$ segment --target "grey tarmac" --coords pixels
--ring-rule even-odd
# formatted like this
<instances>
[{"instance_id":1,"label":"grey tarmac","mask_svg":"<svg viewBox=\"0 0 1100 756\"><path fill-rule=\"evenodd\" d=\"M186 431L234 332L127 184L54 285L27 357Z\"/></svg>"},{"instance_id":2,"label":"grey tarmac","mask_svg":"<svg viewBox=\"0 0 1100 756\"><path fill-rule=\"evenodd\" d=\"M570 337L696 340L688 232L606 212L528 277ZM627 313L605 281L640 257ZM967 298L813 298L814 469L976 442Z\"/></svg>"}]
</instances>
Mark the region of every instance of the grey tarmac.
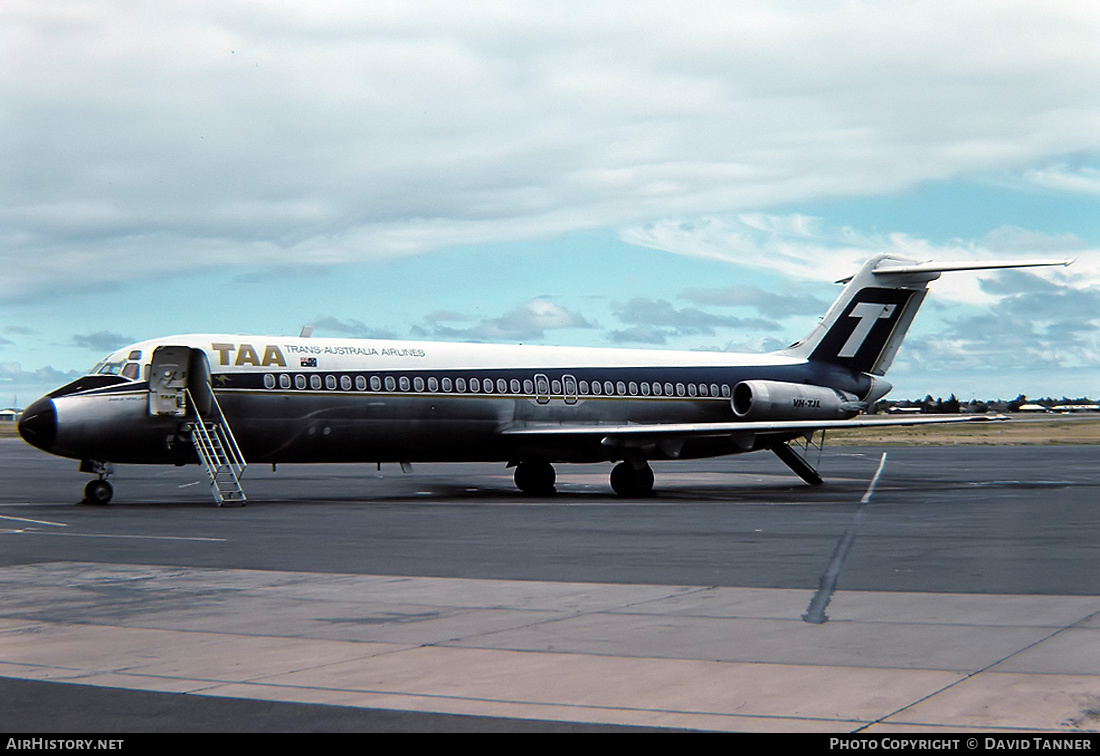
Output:
<instances>
[{"instance_id":1,"label":"grey tarmac","mask_svg":"<svg viewBox=\"0 0 1100 756\"><path fill-rule=\"evenodd\" d=\"M827 447L820 462L826 486L806 487L770 455L655 464L656 495L631 502L609 491L606 466L560 466L556 496L530 499L517 494L503 465L419 465L407 476L399 468L323 465L248 469L249 506L218 509L211 504L197 468L120 467L114 481L117 498L105 508L77 504L86 475L13 439L0 440L0 701L0 730L25 732L304 731L545 731L629 728L826 732L1095 731L1100 725L1100 446L892 447L887 449Z\"/></svg>"}]
</instances>

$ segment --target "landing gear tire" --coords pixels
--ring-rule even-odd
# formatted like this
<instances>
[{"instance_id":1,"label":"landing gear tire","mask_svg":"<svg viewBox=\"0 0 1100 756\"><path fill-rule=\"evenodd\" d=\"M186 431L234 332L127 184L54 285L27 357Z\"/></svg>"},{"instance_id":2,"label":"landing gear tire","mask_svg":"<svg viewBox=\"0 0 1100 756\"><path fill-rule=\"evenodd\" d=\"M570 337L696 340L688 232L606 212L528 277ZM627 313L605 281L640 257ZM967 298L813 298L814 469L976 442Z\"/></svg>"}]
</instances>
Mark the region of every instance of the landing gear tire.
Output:
<instances>
[{"instance_id":1,"label":"landing gear tire","mask_svg":"<svg viewBox=\"0 0 1100 756\"><path fill-rule=\"evenodd\" d=\"M84 502L96 505L104 505L110 502L113 495L113 488L110 483L104 480L93 480L87 484L84 490Z\"/></svg>"},{"instance_id":2,"label":"landing gear tire","mask_svg":"<svg viewBox=\"0 0 1100 756\"><path fill-rule=\"evenodd\" d=\"M610 475L610 484L614 492L620 496L627 497L640 497L652 494L654 479L653 471L647 464L637 467L627 462L622 462L615 466Z\"/></svg>"},{"instance_id":3,"label":"landing gear tire","mask_svg":"<svg viewBox=\"0 0 1100 756\"><path fill-rule=\"evenodd\" d=\"M514 475L514 482L519 490L528 495L549 495L555 492L556 473L552 465L544 462L522 462L516 468Z\"/></svg>"}]
</instances>

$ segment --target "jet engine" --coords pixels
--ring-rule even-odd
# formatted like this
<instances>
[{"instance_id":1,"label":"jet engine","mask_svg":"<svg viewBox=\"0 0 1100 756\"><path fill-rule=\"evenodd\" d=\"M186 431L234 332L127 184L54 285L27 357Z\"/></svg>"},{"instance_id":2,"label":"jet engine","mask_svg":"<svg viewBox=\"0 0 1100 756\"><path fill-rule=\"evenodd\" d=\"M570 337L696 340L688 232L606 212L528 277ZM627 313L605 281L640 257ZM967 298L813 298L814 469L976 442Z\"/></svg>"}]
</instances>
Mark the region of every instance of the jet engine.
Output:
<instances>
[{"instance_id":1,"label":"jet engine","mask_svg":"<svg viewBox=\"0 0 1100 756\"><path fill-rule=\"evenodd\" d=\"M806 420L845 419L853 416L867 406L854 395L826 387L765 380L749 380L737 384L733 391L731 403L734 414L740 419L748 421L769 420Z\"/></svg>"}]
</instances>

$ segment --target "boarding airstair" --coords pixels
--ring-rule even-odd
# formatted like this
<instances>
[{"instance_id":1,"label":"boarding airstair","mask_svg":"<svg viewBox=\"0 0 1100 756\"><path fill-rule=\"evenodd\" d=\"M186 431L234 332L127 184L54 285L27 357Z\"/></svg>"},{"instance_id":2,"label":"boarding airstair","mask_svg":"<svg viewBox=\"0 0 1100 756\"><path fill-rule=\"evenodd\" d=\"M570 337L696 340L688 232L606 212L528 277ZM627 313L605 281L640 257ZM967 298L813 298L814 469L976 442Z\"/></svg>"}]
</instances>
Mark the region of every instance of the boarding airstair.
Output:
<instances>
[{"instance_id":1,"label":"boarding airstair","mask_svg":"<svg viewBox=\"0 0 1100 756\"><path fill-rule=\"evenodd\" d=\"M210 411L204 416L196 412L197 419L192 428L191 439L199 458L200 464L204 469L210 482L211 493L218 506L236 505L243 506L248 500L239 481L247 465L229 425L216 399L211 391ZM187 389L189 403L195 408L195 402Z\"/></svg>"},{"instance_id":2,"label":"boarding airstair","mask_svg":"<svg viewBox=\"0 0 1100 756\"><path fill-rule=\"evenodd\" d=\"M197 453L199 463L209 479L212 495L218 506L242 505L247 501L240 482L246 463L228 422L213 392L209 364L202 350L184 346L161 346L154 351L150 373L149 410L150 415L180 418L180 435L189 437Z\"/></svg>"}]
</instances>

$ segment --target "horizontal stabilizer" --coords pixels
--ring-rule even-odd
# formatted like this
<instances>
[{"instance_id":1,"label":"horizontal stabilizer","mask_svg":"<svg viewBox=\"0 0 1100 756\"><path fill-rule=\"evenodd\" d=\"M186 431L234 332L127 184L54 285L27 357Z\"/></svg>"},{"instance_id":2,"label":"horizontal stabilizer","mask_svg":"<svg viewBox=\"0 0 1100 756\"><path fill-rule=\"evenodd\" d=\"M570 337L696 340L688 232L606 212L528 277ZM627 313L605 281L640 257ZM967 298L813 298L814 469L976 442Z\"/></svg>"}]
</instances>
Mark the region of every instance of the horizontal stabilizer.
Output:
<instances>
[{"instance_id":1,"label":"horizontal stabilizer","mask_svg":"<svg viewBox=\"0 0 1100 756\"><path fill-rule=\"evenodd\" d=\"M883 258L871 272L877 277L888 277L892 275L906 275L937 274L946 272L1005 269L1032 267L1065 267L1071 265L1076 259L1043 260L989 261L975 261L941 262L931 261L919 263L902 261L897 259ZM847 283L852 277L839 280L835 283Z\"/></svg>"}]
</instances>

